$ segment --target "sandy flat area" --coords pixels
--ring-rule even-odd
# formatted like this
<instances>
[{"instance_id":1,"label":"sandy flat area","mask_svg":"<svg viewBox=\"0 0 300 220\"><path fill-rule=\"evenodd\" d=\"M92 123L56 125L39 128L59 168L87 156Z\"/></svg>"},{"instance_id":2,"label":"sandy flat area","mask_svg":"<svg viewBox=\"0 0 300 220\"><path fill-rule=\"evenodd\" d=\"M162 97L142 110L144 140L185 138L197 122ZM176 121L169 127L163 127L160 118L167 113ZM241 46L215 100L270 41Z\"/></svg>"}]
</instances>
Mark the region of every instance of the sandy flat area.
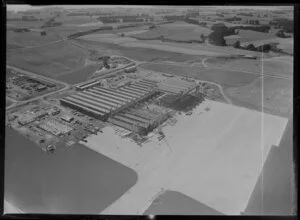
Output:
<instances>
[{"instance_id":1,"label":"sandy flat area","mask_svg":"<svg viewBox=\"0 0 300 220\"><path fill-rule=\"evenodd\" d=\"M4 200L4 214L10 214L23 213L22 211L10 203L8 201Z\"/></svg>"},{"instance_id":2,"label":"sandy flat area","mask_svg":"<svg viewBox=\"0 0 300 220\"><path fill-rule=\"evenodd\" d=\"M155 195L160 192L161 188L180 192L197 200L225 214L238 214L244 210L247 204L271 146L278 145L287 122L285 118L261 113L247 109L212 101L205 101L196 108L191 116L178 115L178 123L174 126L166 126L162 129L166 136L166 141L158 142L155 138L142 147L135 146L133 142L117 139L110 128L102 134L91 136L85 145L124 164L128 165L138 172L138 182L123 196L105 210L102 214L134 214L143 213L151 204ZM135 167L136 162L141 165ZM209 111L204 110L209 107Z\"/></svg>"}]
</instances>

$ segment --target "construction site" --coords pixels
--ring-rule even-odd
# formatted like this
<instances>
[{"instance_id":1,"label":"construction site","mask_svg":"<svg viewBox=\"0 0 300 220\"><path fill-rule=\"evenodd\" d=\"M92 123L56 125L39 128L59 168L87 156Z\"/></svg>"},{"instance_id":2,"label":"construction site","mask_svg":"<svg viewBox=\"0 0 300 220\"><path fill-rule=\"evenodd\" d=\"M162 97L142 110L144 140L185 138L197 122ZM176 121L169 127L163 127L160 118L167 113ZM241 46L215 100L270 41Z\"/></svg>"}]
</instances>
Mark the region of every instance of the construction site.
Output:
<instances>
[{"instance_id":1,"label":"construction site","mask_svg":"<svg viewBox=\"0 0 300 220\"><path fill-rule=\"evenodd\" d=\"M61 85L50 82L46 82L46 81L25 75L16 71L12 69L7 68L7 73L8 71L6 82L6 92L7 96L15 100L21 101L36 97L58 89L61 88Z\"/></svg>"}]
</instances>

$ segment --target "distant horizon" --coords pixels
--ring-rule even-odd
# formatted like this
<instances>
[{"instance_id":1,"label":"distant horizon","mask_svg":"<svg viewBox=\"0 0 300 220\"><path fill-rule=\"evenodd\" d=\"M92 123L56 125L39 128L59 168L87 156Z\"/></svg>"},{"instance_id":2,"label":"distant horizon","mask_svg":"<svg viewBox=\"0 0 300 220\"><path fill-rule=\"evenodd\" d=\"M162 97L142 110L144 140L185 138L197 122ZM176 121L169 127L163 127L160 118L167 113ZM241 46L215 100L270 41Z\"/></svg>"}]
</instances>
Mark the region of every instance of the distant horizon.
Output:
<instances>
[{"instance_id":1,"label":"distant horizon","mask_svg":"<svg viewBox=\"0 0 300 220\"><path fill-rule=\"evenodd\" d=\"M158 5L56 5L36 6L28 5L24 4L22 5L8 4L7 6L7 10L12 11L24 11L34 9L40 9L50 7L56 7L66 9L78 9L99 8L134 8L157 8L179 8L177 9L184 8L194 8L196 7L200 9L202 8L221 9L245 9L266 10L276 10L293 9L293 6L261 6L230 6L232 5L224 6L213 6L215 5L209 6L186 6Z\"/></svg>"}]
</instances>

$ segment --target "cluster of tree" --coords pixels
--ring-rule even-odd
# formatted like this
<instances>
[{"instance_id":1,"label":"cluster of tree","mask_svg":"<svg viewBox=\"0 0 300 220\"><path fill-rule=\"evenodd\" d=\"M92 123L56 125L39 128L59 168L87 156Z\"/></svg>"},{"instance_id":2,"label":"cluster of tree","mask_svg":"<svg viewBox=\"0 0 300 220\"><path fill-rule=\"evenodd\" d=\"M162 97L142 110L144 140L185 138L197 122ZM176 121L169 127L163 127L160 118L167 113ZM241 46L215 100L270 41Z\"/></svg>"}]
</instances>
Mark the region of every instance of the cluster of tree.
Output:
<instances>
[{"instance_id":1,"label":"cluster of tree","mask_svg":"<svg viewBox=\"0 0 300 220\"><path fill-rule=\"evenodd\" d=\"M242 13L238 13L237 15L246 16L253 17L253 14L251 13L246 13L240 12Z\"/></svg>"},{"instance_id":2,"label":"cluster of tree","mask_svg":"<svg viewBox=\"0 0 300 220\"><path fill-rule=\"evenodd\" d=\"M116 23L121 21L126 22L140 22L149 21L153 21L153 18L151 18L148 16L130 15L126 15L128 16L99 16L97 19L104 23Z\"/></svg>"},{"instance_id":3,"label":"cluster of tree","mask_svg":"<svg viewBox=\"0 0 300 220\"><path fill-rule=\"evenodd\" d=\"M228 22L237 21L241 21L242 19L242 18L234 16L235 17L227 18L223 19Z\"/></svg>"},{"instance_id":4,"label":"cluster of tree","mask_svg":"<svg viewBox=\"0 0 300 220\"><path fill-rule=\"evenodd\" d=\"M276 34L277 37L284 38L290 38L290 36L286 35L284 31L285 30L279 30Z\"/></svg>"},{"instance_id":5,"label":"cluster of tree","mask_svg":"<svg viewBox=\"0 0 300 220\"><path fill-rule=\"evenodd\" d=\"M241 47L240 41L236 41L233 45L233 47L239 49L243 49L252 51L263 52L267 53L272 49L272 45L270 44L263 44L257 47L256 47L252 44L248 44L248 45L243 47L242 45Z\"/></svg>"},{"instance_id":6,"label":"cluster of tree","mask_svg":"<svg viewBox=\"0 0 300 220\"><path fill-rule=\"evenodd\" d=\"M187 16L190 17L196 17L200 14L199 13L198 11L193 11L195 12L187 12Z\"/></svg>"},{"instance_id":7,"label":"cluster of tree","mask_svg":"<svg viewBox=\"0 0 300 220\"><path fill-rule=\"evenodd\" d=\"M294 21L289 19L283 18L276 18L278 19L274 19L276 20L274 21L278 27L282 28L286 33L294 33Z\"/></svg>"},{"instance_id":8,"label":"cluster of tree","mask_svg":"<svg viewBox=\"0 0 300 220\"><path fill-rule=\"evenodd\" d=\"M224 38L226 36L234 35L238 34L238 30L251 30L261 32L267 32L269 31L271 27L269 25L253 26L241 26L227 27L225 24L221 23L217 23L212 26L211 29L213 31L209 36L209 40L212 44L220 46L226 46L226 42Z\"/></svg>"},{"instance_id":9,"label":"cluster of tree","mask_svg":"<svg viewBox=\"0 0 300 220\"><path fill-rule=\"evenodd\" d=\"M256 25L260 25L260 24L259 20L247 20L247 24Z\"/></svg>"},{"instance_id":10,"label":"cluster of tree","mask_svg":"<svg viewBox=\"0 0 300 220\"><path fill-rule=\"evenodd\" d=\"M114 28L111 26L105 26L95 29L93 29L86 31L77 32L68 36L69 39L71 39L86 35L97 32L103 30L111 30Z\"/></svg>"},{"instance_id":11,"label":"cluster of tree","mask_svg":"<svg viewBox=\"0 0 300 220\"><path fill-rule=\"evenodd\" d=\"M55 22L56 17L60 16L59 15L55 15L55 16L46 21L41 27L41 28L50 27L60 26L63 24L60 22Z\"/></svg>"},{"instance_id":12,"label":"cluster of tree","mask_svg":"<svg viewBox=\"0 0 300 220\"><path fill-rule=\"evenodd\" d=\"M25 15L24 17L23 15L21 19L25 21L35 21L40 20L34 16L30 15Z\"/></svg>"},{"instance_id":13,"label":"cluster of tree","mask_svg":"<svg viewBox=\"0 0 300 220\"><path fill-rule=\"evenodd\" d=\"M199 25L205 27L207 27L207 23L205 22L199 22Z\"/></svg>"},{"instance_id":14,"label":"cluster of tree","mask_svg":"<svg viewBox=\"0 0 300 220\"><path fill-rule=\"evenodd\" d=\"M30 32L30 29L28 28L13 28L12 30L17 33L28 32Z\"/></svg>"},{"instance_id":15,"label":"cluster of tree","mask_svg":"<svg viewBox=\"0 0 300 220\"><path fill-rule=\"evenodd\" d=\"M194 19L192 19L188 17L187 17L183 20L187 23L194 24L198 25L199 23L199 21Z\"/></svg>"},{"instance_id":16,"label":"cluster of tree","mask_svg":"<svg viewBox=\"0 0 300 220\"><path fill-rule=\"evenodd\" d=\"M172 21L182 21L187 17L183 15L167 15L163 17L165 19L163 20Z\"/></svg>"},{"instance_id":17,"label":"cluster of tree","mask_svg":"<svg viewBox=\"0 0 300 220\"><path fill-rule=\"evenodd\" d=\"M94 11L96 12L72 12L67 14L67 16L113 16L112 12L98 12Z\"/></svg>"}]
</instances>

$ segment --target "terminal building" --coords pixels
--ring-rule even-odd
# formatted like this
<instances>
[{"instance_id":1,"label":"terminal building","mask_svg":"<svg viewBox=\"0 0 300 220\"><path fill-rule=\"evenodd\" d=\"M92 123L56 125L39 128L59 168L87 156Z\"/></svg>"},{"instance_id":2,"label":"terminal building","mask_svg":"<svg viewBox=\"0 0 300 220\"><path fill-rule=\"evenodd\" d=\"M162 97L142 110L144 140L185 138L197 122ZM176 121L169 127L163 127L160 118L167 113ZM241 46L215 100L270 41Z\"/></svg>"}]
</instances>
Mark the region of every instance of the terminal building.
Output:
<instances>
[{"instance_id":1,"label":"terminal building","mask_svg":"<svg viewBox=\"0 0 300 220\"><path fill-rule=\"evenodd\" d=\"M158 93L154 86L154 82L149 81L145 80L141 80L141 81L115 89L110 89L99 86L97 84L87 88L70 96L61 99L60 101L62 105L75 109L83 113L104 121L108 120L108 117L113 116L122 111L131 107L140 102L144 101L157 95ZM141 123L140 122L141 126L146 126Z\"/></svg>"}]
</instances>

